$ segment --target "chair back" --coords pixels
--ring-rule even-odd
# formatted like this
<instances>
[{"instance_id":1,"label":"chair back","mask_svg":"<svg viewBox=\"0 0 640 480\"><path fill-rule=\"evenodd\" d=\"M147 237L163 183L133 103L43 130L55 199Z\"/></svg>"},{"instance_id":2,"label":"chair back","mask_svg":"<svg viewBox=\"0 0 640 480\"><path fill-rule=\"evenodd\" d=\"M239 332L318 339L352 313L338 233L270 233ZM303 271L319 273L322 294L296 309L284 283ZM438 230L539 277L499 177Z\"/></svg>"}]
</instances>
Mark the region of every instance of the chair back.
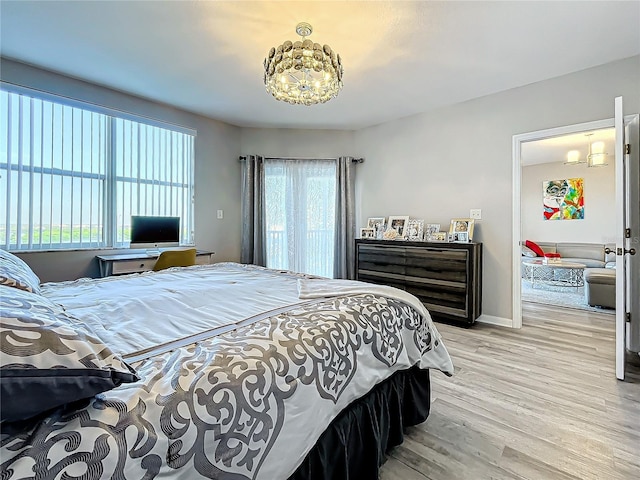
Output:
<instances>
[{"instance_id":1,"label":"chair back","mask_svg":"<svg viewBox=\"0 0 640 480\"><path fill-rule=\"evenodd\" d=\"M153 271L158 271L173 267L183 267L195 265L196 261L196 248L191 248L193 249L163 251L158 258L153 268Z\"/></svg>"}]
</instances>

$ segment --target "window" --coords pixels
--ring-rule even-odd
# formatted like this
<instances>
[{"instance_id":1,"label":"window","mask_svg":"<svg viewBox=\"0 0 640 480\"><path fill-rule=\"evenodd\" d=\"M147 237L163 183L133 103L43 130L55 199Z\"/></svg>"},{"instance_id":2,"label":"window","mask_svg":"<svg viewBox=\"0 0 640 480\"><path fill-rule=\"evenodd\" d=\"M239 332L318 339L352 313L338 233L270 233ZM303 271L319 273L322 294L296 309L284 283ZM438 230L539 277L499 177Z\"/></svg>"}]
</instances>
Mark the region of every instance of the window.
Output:
<instances>
[{"instance_id":1,"label":"window","mask_svg":"<svg viewBox=\"0 0 640 480\"><path fill-rule=\"evenodd\" d=\"M336 161L312 160L275 160L267 159L265 163L265 200L267 243L267 268L286 269L333 278L334 262L335 209L336 195Z\"/></svg>"},{"instance_id":2,"label":"window","mask_svg":"<svg viewBox=\"0 0 640 480\"><path fill-rule=\"evenodd\" d=\"M193 243L193 188L194 132L185 132L117 115L112 111L48 95L26 92L16 87L16 91L0 90L0 205L0 247L11 250L118 247L128 245L131 215L154 215L181 216L182 243Z\"/></svg>"}]
</instances>

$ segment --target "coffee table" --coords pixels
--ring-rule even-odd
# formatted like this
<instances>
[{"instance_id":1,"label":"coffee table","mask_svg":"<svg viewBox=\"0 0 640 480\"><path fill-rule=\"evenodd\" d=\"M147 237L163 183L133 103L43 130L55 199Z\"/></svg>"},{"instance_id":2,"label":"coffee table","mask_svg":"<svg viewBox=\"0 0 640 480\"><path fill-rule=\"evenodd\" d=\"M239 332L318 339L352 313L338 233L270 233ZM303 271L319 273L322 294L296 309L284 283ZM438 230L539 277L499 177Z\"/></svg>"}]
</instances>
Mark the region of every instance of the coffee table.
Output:
<instances>
[{"instance_id":1,"label":"coffee table","mask_svg":"<svg viewBox=\"0 0 640 480\"><path fill-rule=\"evenodd\" d=\"M532 287L535 287L536 282L546 285L573 287L577 288L584 285L584 274L585 264L561 261L560 262L546 263L541 259L524 260L523 263L528 269L526 276L531 282Z\"/></svg>"}]
</instances>

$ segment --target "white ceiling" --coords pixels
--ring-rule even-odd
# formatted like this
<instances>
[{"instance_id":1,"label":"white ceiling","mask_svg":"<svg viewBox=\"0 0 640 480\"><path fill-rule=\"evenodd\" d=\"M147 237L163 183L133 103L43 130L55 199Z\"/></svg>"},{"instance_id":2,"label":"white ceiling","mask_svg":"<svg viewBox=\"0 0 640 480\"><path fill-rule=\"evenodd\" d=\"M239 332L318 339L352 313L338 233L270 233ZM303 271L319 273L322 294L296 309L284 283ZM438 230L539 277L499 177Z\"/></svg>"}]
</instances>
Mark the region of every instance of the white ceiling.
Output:
<instances>
[{"instance_id":1,"label":"white ceiling","mask_svg":"<svg viewBox=\"0 0 640 480\"><path fill-rule=\"evenodd\" d=\"M485 2L429 1L360 2L350 1L284 2L268 1L0 1L0 53L4 56L242 126L269 127L357 129L640 54L640 1ZM311 39L322 44L327 43L342 56L345 71L343 92L326 104L309 107L279 103L265 91L262 81L262 62L269 48L289 39L296 41L295 24L305 20L315 27Z\"/></svg>"},{"instance_id":2,"label":"white ceiling","mask_svg":"<svg viewBox=\"0 0 640 480\"><path fill-rule=\"evenodd\" d=\"M576 150L580 152L580 160L585 161L589 152L589 144L599 141L603 141L605 145L604 152L609 154L611 164L615 150L615 128L608 128L607 129L595 130L579 133L523 143L521 149L521 164L524 166L548 163L565 162L567 159L567 153L572 150Z\"/></svg>"}]
</instances>

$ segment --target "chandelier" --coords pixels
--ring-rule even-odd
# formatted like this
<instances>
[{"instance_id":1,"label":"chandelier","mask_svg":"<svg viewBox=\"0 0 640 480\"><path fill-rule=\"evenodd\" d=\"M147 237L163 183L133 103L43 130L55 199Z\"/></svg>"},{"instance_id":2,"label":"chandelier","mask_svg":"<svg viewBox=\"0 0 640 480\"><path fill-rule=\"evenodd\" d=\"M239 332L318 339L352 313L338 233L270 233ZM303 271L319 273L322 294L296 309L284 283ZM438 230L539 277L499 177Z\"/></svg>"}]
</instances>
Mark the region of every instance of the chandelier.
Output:
<instances>
[{"instance_id":1,"label":"chandelier","mask_svg":"<svg viewBox=\"0 0 640 480\"><path fill-rule=\"evenodd\" d=\"M343 85L342 79L343 69L340 56L333 51L329 45L322 46L307 38L312 32L312 25L303 22L296 25L296 32L303 39L294 42L287 40L276 48L272 47L264 61L265 72L264 79L266 90L278 100L294 104L312 105L325 102L337 96Z\"/></svg>"}]
</instances>

